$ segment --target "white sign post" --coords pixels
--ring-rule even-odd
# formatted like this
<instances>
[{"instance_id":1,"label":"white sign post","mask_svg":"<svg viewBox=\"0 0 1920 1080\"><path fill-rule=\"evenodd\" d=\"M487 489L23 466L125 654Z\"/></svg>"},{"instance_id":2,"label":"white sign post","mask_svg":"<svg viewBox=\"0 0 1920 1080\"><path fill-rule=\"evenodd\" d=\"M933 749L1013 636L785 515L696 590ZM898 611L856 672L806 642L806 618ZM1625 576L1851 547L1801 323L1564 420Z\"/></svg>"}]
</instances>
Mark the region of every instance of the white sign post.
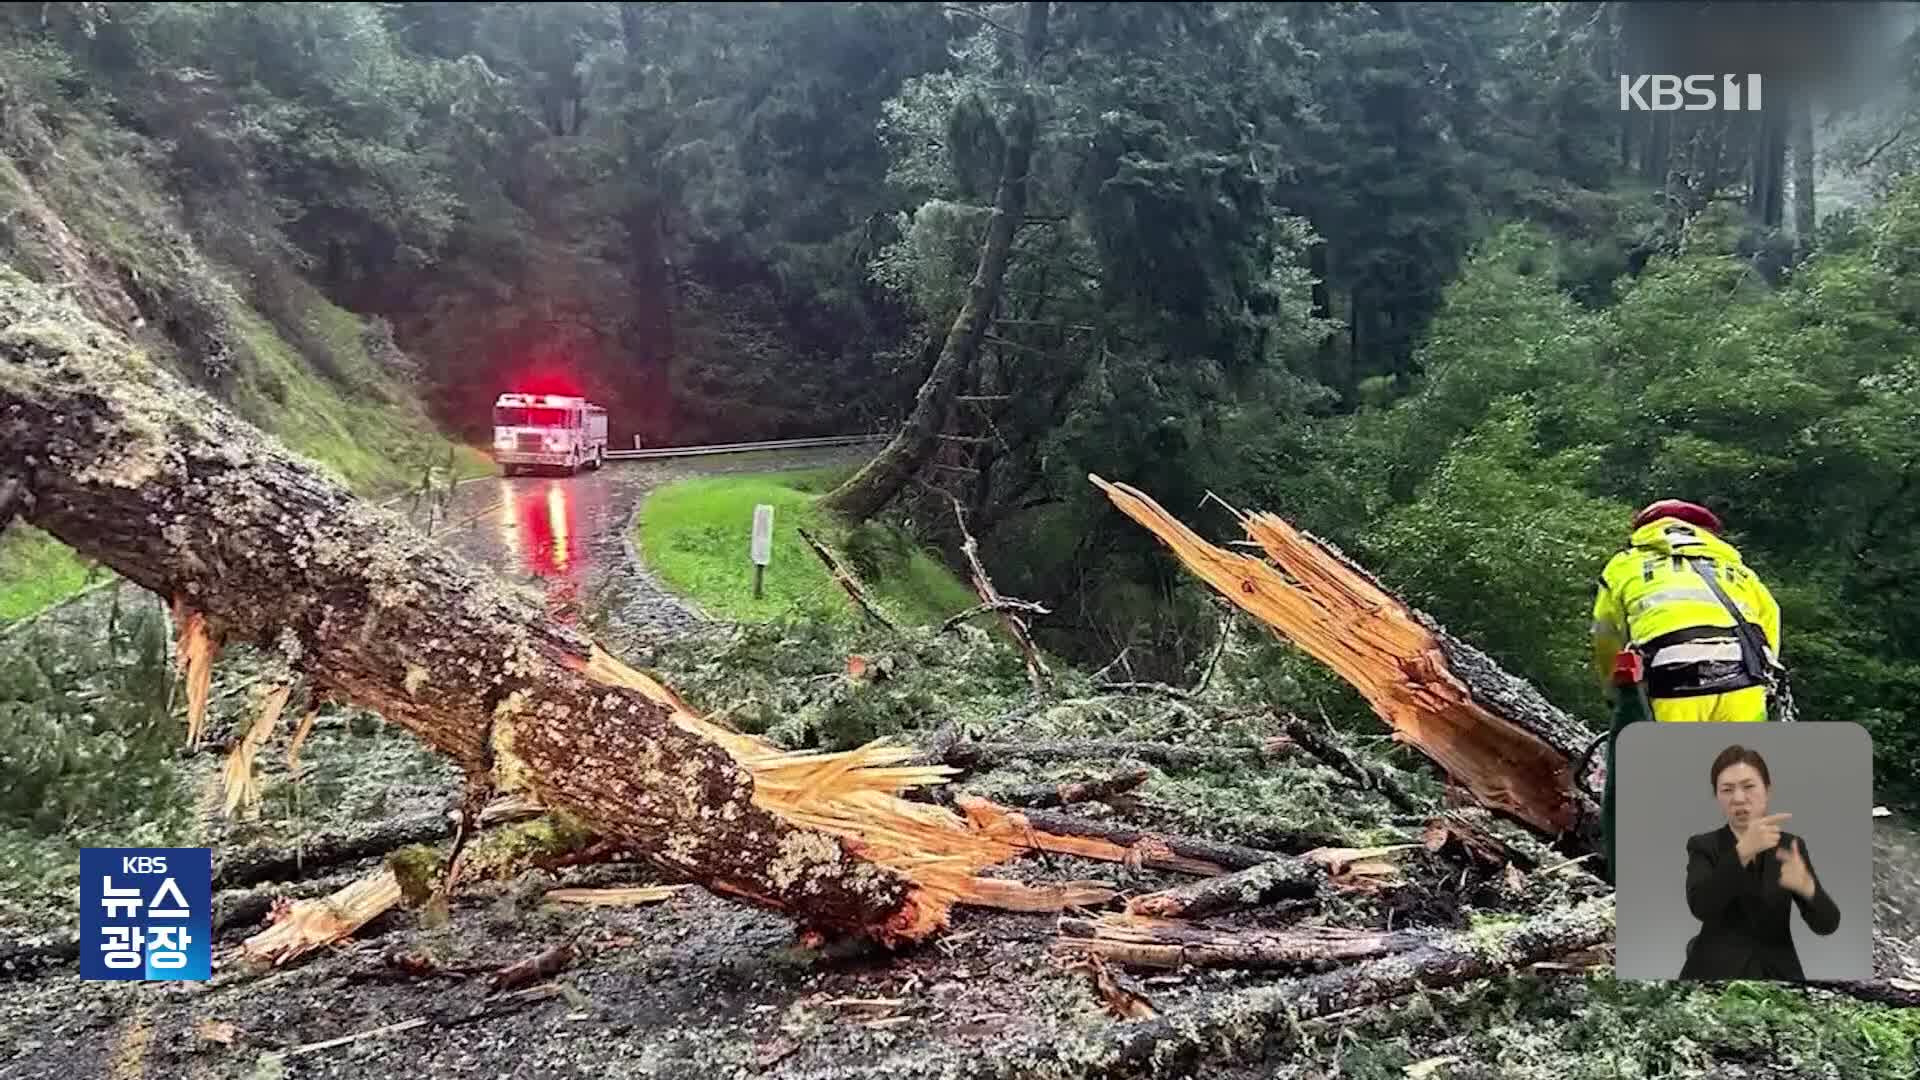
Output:
<instances>
[{"instance_id":1,"label":"white sign post","mask_svg":"<svg viewBox=\"0 0 1920 1080\"><path fill-rule=\"evenodd\" d=\"M762 598L765 569L770 562L774 509L772 505L760 504L755 506L752 528L750 555L753 566L753 595L756 600Z\"/></svg>"}]
</instances>

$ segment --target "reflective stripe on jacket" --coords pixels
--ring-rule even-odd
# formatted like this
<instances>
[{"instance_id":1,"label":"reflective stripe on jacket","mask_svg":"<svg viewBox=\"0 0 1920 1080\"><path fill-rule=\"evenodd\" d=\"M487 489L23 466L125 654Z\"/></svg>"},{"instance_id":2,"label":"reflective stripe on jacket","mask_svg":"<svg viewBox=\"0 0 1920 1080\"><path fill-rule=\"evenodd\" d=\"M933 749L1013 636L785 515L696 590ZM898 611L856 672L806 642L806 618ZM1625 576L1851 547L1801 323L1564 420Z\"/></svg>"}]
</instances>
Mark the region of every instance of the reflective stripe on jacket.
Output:
<instances>
[{"instance_id":1,"label":"reflective stripe on jacket","mask_svg":"<svg viewBox=\"0 0 1920 1080\"><path fill-rule=\"evenodd\" d=\"M1594 604L1592 630L1595 667L1604 682L1611 675L1615 655L1629 644L1643 646L1679 632L1708 628L1725 628L1731 641L1734 621L1687 559L1708 558L1720 584L1748 621L1757 624L1765 635L1771 660L1780 653L1780 614L1774 598L1733 547L1706 530L1674 518L1660 518L1633 532L1628 550L1616 554L1605 567ZM1680 661L1679 643L1660 650L1654 663ZM1709 639L1695 638L1696 646L1709 646Z\"/></svg>"}]
</instances>

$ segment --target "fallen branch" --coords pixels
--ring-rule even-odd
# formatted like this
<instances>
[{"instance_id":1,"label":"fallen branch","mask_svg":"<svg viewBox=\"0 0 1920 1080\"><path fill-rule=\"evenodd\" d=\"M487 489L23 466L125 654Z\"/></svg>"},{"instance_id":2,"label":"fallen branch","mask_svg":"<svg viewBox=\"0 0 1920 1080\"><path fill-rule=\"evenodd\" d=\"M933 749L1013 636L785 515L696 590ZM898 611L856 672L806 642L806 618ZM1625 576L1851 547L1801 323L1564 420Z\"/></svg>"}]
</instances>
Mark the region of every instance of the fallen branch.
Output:
<instances>
[{"instance_id":1,"label":"fallen branch","mask_svg":"<svg viewBox=\"0 0 1920 1080\"><path fill-rule=\"evenodd\" d=\"M416 1018L341 1037L307 1044L283 1052L280 1056L285 1057L298 1056L388 1034L395 1034L425 1025L429 1022L424 1018Z\"/></svg>"},{"instance_id":2,"label":"fallen branch","mask_svg":"<svg viewBox=\"0 0 1920 1080\"><path fill-rule=\"evenodd\" d=\"M1128 914L1157 917L1195 919L1264 905L1282 899L1305 899L1314 897L1329 876L1327 868L1308 858L1277 858L1244 870L1137 897L1127 903Z\"/></svg>"},{"instance_id":3,"label":"fallen branch","mask_svg":"<svg viewBox=\"0 0 1920 1080\"><path fill-rule=\"evenodd\" d=\"M1283 721L1283 729L1291 740L1338 771L1359 783L1363 788L1380 792L1394 806L1409 813L1418 813L1421 805L1409 795L1387 771L1379 766L1362 762L1337 741L1337 737L1330 732L1316 729L1298 717L1290 716Z\"/></svg>"},{"instance_id":4,"label":"fallen branch","mask_svg":"<svg viewBox=\"0 0 1920 1080\"><path fill-rule=\"evenodd\" d=\"M978 542L968 529L963 508L958 499L950 496L958 527L963 537L962 551L970 566L973 586L983 605L997 613L1023 653L1031 685L1036 696L1044 696L1049 692L1051 675L1033 643L1025 622L999 593L987 573L979 557ZM1051 613L1037 605L1032 605L1041 614Z\"/></svg>"},{"instance_id":5,"label":"fallen branch","mask_svg":"<svg viewBox=\"0 0 1920 1080\"><path fill-rule=\"evenodd\" d=\"M1129 792L1143 784L1151 775L1150 769L1140 768L1103 777L1096 777L1086 780L1037 785L1001 792L998 801L1008 805L1036 808L1054 807L1089 801L1104 801Z\"/></svg>"},{"instance_id":6,"label":"fallen branch","mask_svg":"<svg viewBox=\"0 0 1920 1080\"><path fill-rule=\"evenodd\" d=\"M577 956L572 941L558 944L499 970L490 980L490 989L495 993L503 993L550 979L571 965Z\"/></svg>"},{"instance_id":7,"label":"fallen branch","mask_svg":"<svg viewBox=\"0 0 1920 1080\"><path fill-rule=\"evenodd\" d=\"M1446 811L1429 822L1423 833L1423 843L1430 852L1461 855L1496 869L1510 863L1522 870L1534 870L1540 863L1533 855L1510 844L1492 832L1484 821L1477 820L1476 814L1464 808Z\"/></svg>"},{"instance_id":8,"label":"fallen branch","mask_svg":"<svg viewBox=\"0 0 1920 1080\"><path fill-rule=\"evenodd\" d=\"M1019 760L1046 763L1102 762L1132 761L1173 769L1234 768L1256 766L1277 757L1279 753L1260 747L1199 747L1151 742L1094 740L1059 740L1040 742L999 742L953 741L940 761L963 770L991 767Z\"/></svg>"},{"instance_id":9,"label":"fallen branch","mask_svg":"<svg viewBox=\"0 0 1920 1080\"><path fill-rule=\"evenodd\" d=\"M991 613L1010 613L1042 616L1051 614L1051 610L1035 602L1003 598L996 602L978 604L950 617L942 623L936 634L943 634L979 615Z\"/></svg>"},{"instance_id":10,"label":"fallen branch","mask_svg":"<svg viewBox=\"0 0 1920 1080\"><path fill-rule=\"evenodd\" d=\"M867 618L888 630L897 632L898 628L884 615L867 595L863 587L851 570L843 566L835 555L822 543L804 529L799 529L798 534L806 542L827 568L831 577L835 580Z\"/></svg>"},{"instance_id":11,"label":"fallen branch","mask_svg":"<svg viewBox=\"0 0 1920 1080\"><path fill-rule=\"evenodd\" d=\"M1145 831L1078 818L1045 810L1014 811L977 797L961 795L954 801L977 831L1016 848L1048 851L1137 866L1210 876L1232 869L1247 869L1280 857L1274 852L1202 839Z\"/></svg>"},{"instance_id":12,"label":"fallen branch","mask_svg":"<svg viewBox=\"0 0 1920 1080\"><path fill-rule=\"evenodd\" d=\"M1104 906L1118 896L1118 891L1106 883L1097 881L1077 881L1034 885L1005 879L977 877L970 884L961 902L974 906L1029 913L1056 912L1073 908L1090 908Z\"/></svg>"},{"instance_id":13,"label":"fallen branch","mask_svg":"<svg viewBox=\"0 0 1920 1080\"><path fill-rule=\"evenodd\" d=\"M1165 543L1187 567L1235 603L1286 636L1357 689L1401 740L1415 746L1470 790L1478 802L1585 851L1597 845L1598 807L1574 787L1572 767L1592 735L1549 703L1533 686L1501 670L1490 658L1451 637L1438 623L1399 600L1332 546L1299 531L1272 514L1238 515L1247 534L1273 562L1214 547L1137 490L1090 477L1119 508Z\"/></svg>"},{"instance_id":14,"label":"fallen branch","mask_svg":"<svg viewBox=\"0 0 1920 1080\"><path fill-rule=\"evenodd\" d=\"M1122 915L1091 920L1062 918L1056 950L1067 955L1093 955L1131 967L1175 969L1183 966L1261 970L1318 968L1410 950L1422 943L1420 937L1406 931L1370 931L1328 927L1309 927L1280 930L1212 931L1179 922Z\"/></svg>"}]
</instances>

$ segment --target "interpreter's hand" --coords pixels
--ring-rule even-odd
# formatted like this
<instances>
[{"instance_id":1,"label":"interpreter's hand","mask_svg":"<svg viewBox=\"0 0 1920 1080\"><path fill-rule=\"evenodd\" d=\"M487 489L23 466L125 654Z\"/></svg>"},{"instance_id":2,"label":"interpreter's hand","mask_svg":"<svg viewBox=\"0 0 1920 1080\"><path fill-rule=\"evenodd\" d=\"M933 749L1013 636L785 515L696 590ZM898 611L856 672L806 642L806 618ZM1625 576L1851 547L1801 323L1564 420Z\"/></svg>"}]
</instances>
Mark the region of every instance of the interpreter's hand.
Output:
<instances>
[{"instance_id":1,"label":"interpreter's hand","mask_svg":"<svg viewBox=\"0 0 1920 1080\"><path fill-rule=\"evenodd\" d=\"M1743 865L1751 864L1755 856L1762 852L1780 846L1780 823L1792 818L1790 813L1778 813L1757 818L1746 830L1737 841L1736 852Z\"/></svg>"},{"instance_id":2,"label":"interpreter's hand","mask_svg":"<svg viewBox=\"0 0 1920 1080\"><path fill-rule=\"evenodd\" d=\"M1791 847L1781 849L1777 856L1781 867L1780 882L1782 887L1806 899L1812 899L1814 892L1814 880L1805 860L1802 842L1796 838Z\"/></svg>"}]
</instances>

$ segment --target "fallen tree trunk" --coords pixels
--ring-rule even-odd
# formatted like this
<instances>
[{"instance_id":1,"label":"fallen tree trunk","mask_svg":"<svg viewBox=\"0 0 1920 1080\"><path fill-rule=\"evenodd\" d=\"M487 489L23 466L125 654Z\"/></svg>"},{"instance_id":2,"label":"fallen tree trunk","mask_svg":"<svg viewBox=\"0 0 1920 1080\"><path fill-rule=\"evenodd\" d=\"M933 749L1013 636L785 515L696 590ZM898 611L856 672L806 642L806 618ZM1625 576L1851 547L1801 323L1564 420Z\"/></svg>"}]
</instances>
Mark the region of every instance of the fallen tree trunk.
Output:
<instances>
[{"instance_id":1,"label":"fallen tree trunk","mask_svg":"<svg viewBox=\"0 0 1920 1080\"><path fill-rule=\"evenodd\" d=\"M276 652L320 692L378 711L460 765L474 789L527 793L644 854L670 875L796 918L810 927L892 941L922 938L939 927L975 871L1009 853L971 834L953 814L897 798L900 789L941 780L942 769L891 769L906 755L868 746L850 756L791 755L705 722L565 626L501 588L491 576L428 540L141 357L131 344L40 287L0 269L0 483L18 483L25 519L200 619L211 643L247 641Z\"/></svg>"},{"instance_id":2,"label":"fallen tree trunk","mask_svg":"<svg viewBox=\"0 0 1920 1080\"><path fill-rule=\"evenodd\" d=\"M1597 845L1598 807L1574 785L1573 768L1592 735L1553 706L1530 684L1507 673L1484 654L1451 637L1436 621L1405 604L1332 546L1297 530L1273 514L1238 515L1247 534L1273 562L1225 550L1208 543L1143 493L1090 476L1115 505L1162 540L1196 575L1338 673L1364 696L1399 739L1419 748L1486 806L1584 851Z\"/></svg>"},{"instance_id":3,"label":"fallen tree trunk","mask_svg":"<svg viewBox=\"0 0 1920 1080\"><path fill-rule=\"evenodd\" d=\"M1073 855L1152 868L1209 876L1260 865L1281 857L1278 853L1215 841L1133 829L1044 810L1013 811L978 797L961 795L954 800L977 831L1013 847Z\"/></svg>"},{"instance_id":4,"label":"fallen tree trunk","mask_svg":"<svg viewBox=\"0 0 1920 1080\"><path fill-rule=\"evenodd\" d=\"M1149 742L1104 740L1058 740L1032 743L955 741L946 746L938 761L962 769L996 766L1017 760L1052 763L1135 761L1165 768L1184 769L1249 767L1274 759L1279 754L1259 747L1198 747ZM929 752L938 749L929 743Z\"/></svg>"},{"instance_id":5,"label":"fallen tree trunk","mask_svg":"<svg viewBox=\"0 0 1920 1080\"><path fill-rule=\"evenodd\" d=\"M1314 897L1328 877L1327 868L1312 860L1301 858L1277 858L1244 870L1137 897L1127 903L1128 914L1165 918L1195 919L1263 905L1282 899L1302 899Z\"/></svg>"},{"instance_id":6,"label":"fallen tree trunk","mask_svg":"<svg viewBox=\"0 0 1920 1080\"><path fill-rule=\"evenodd\" d=\"M1122 915L1092 920L1061 918L1056 951L1065 955L1093 955L1131 967L1175 969L1184 966L1276 970L1314 969L1414 949L1423 939L1407 931L1367 931L1330 927L1308 927L1279 930L1216 931L1170 921Z\"/></svg>"}]
</instances>

